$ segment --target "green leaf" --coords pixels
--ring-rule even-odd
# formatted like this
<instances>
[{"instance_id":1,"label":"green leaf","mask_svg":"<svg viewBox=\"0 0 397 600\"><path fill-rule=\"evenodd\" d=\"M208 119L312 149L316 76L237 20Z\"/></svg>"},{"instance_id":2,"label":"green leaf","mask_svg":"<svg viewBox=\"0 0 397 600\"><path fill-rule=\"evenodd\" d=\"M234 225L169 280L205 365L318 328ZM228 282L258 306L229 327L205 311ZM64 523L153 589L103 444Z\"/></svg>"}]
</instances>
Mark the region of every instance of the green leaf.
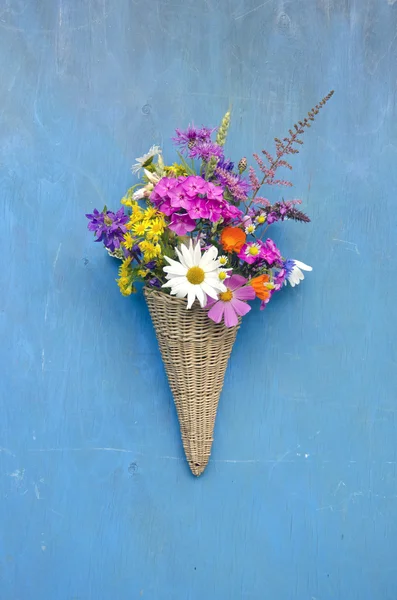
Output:
<instances>
[{"instance_id":1,"label":"green leaf","mask_svg":"<svg viewBox=\"0 0 397 600\"><path fill-rule=\"evenodd\" d=\"M187 173L191 175L195 175L196 174L194 170L190 167L184 158L181 153L177 152L179 158L183 166Z\"/></svg>"}]
</instances>

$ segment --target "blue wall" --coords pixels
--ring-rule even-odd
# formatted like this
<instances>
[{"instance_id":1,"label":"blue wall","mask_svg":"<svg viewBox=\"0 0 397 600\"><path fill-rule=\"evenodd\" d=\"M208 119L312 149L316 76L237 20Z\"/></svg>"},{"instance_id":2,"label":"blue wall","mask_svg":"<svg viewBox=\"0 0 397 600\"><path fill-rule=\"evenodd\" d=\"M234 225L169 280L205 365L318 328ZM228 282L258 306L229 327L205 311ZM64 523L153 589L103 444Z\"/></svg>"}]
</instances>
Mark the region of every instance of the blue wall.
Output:
<instances>
[{"instance_id":1,"label":"blue wall","mask_svg":"<svg viewBox=\"0 0 397 600\"><path fill-rule=\"evenodd\" d=\"M1 244L0 299L2 395L0 445L0 596L2 600L370 600L394 600L397 596L396 372L397 128L396 100L397 0L150 0L27 1L3 2L0 13L0 137ZM221 397L212 459L203 477L194 479L185 463L175 412L143 297L122 299L114 282L117 266L88 235L84 213L105 203L114 207L133 180L129 166L153 143L163 144L168 157L174 156L169 139L175 127L194 122L215 125L232 102L233 126L227 150L236 158L270 146L274 135L281 135L332 87L337 93L306 136L302 153L294 159L294 196L303 197L312 225L286 224L273 232L285 253L315 267L303 286L282 294L262 313L251 311L239 333Z\"/></svg>"}]
</instances>

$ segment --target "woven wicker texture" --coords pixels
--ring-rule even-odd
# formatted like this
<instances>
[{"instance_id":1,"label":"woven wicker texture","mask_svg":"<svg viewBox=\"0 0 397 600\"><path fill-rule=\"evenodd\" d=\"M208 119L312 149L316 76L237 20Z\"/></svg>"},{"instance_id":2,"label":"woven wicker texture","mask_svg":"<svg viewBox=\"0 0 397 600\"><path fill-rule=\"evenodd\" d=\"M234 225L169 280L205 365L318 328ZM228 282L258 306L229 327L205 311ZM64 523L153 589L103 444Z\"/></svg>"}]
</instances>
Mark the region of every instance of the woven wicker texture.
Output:
<instances>
[{"instance_id":1,"label":"woven wicker texture","mask_svg":"<svg viewBox=\"0 0 397 600\"><path fill-rule=\"evenodd\" d=\"M197 301L190 310L186 310L186 300L172 297L164 293L145 287L144 292L156 334L177 411L185 454L193 475L199 476L206 467L210 456L217 408L228 360L234 343L239 325L233 328L227 328L222 324L216 324L208 318L206 311L201 309Z\"/></svg>"}]
</instances>

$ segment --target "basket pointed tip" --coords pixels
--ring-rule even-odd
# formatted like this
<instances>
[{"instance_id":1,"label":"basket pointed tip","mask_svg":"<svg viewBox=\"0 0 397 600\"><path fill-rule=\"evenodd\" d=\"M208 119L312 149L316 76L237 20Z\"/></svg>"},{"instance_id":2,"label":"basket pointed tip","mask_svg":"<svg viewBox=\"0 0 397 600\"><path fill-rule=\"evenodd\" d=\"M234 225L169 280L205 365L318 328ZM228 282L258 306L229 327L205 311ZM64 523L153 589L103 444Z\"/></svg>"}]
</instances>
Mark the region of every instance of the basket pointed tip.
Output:
<instances>
[{"instance_id":1,"label":"basket pointed tip","mask_svg":"<svg viewBox=\"0 0 397 600\"><path fill-rule=\"evenodd\" d=\"M203 473L209 461L201 463L189 461L189 466L191 471L194 476L198 477Z\"/></svg>"}]
</instances>

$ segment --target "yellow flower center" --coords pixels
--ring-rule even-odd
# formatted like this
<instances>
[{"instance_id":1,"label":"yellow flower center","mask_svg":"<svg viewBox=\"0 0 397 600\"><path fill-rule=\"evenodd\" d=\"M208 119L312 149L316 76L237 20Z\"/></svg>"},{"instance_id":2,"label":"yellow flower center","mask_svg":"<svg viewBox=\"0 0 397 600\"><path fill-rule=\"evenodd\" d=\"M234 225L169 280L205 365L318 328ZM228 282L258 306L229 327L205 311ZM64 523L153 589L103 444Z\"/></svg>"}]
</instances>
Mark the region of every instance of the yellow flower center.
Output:
<instances>
[{"instance_id":1,"label":"yellow flower center","mask_svg":"<svg viewBox=\"0 0 397 600\"><path fill-rule=\"evenodd\" d=\"M257 246L253 245L254 246L250 246L248 252L251 256L254 256L258 255L259 251L259 248Z\"/></svg>"},{"instance_id":2,"label":"yellow flower center","mask_svg":"<svg viewBox=\"0 0 397 600\"><path fill-rule=\"evenodd\" d=\"M104 217L104 221L105 225L109 226L112 225L112 219L109 217L105 215Z\"/></svg>"},{"instance_id":3,"label":"yellow flower center","mask_svg":"<svg viewBox=\"0 0 397 600\"><path fill-rule=\"evenodd\" d=\"M187 279L190 283L194 285L198 285L202 283L203 282L205 278L205 274L204 270L197 266L196 266L189 268L186 275Z\"/></svg>"},{"instance_id":4,"label":"yellow flower center","mask_svg":"<svg viewBox=\"0 0 397 600\"><path fill-rule=\"evenodd\" d=\"M229 289L225 292L221 292L219 295L219 299L224 302L227 302L232 300L233 296L233 294L231 290Z\"/></svg>"},{"instance_id":5,"label":"yellow flower center","mask_svg":"<svg viewBox=\"0 0 397 600\"><path fill-rule=\"evenodd\" d=\"M266 218L263 216L261 215L257 217L257 221L259 224L263 224L265 222Z\"/></svg>"},{"instance_id":6,"label":"yellow flower center","mask_svg":"<svg viewBox=\"0 0 397 600\"><path fill-rule=\"evenodd\" d=\"M227 278L227 273L223 271L222 270L219 274L219 278L222 282L223 281Z\"/></svg>"}]
</instances>

